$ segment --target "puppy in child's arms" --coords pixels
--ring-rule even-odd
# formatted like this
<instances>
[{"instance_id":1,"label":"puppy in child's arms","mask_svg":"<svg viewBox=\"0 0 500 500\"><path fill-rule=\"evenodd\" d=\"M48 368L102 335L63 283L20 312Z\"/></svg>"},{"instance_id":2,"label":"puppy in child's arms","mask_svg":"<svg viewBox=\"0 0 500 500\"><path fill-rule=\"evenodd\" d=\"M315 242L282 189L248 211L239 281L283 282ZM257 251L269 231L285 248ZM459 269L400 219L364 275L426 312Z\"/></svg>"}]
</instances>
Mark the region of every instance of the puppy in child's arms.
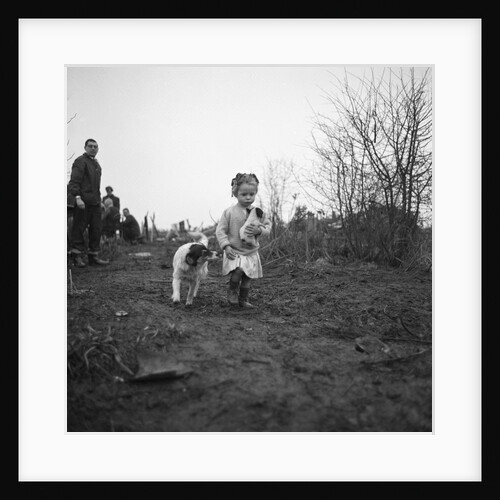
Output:
<instances>
[{"instance_id":1,"label":"puppy in child's arms","mask_svg":"<svg viewBox=\"0 0 500 500\"><path fill-rule=\"evenodd\" d=\"M246 231L249 226L258 227L264 227L264 224L262 224L261 219L263 216L263 210L257 207L255 207L251 209L250 208L248 217L245 223L240 230L240 238L244 245L248 247L257 247L257 241L255 235Z\"/></svg>"}]
</instances>

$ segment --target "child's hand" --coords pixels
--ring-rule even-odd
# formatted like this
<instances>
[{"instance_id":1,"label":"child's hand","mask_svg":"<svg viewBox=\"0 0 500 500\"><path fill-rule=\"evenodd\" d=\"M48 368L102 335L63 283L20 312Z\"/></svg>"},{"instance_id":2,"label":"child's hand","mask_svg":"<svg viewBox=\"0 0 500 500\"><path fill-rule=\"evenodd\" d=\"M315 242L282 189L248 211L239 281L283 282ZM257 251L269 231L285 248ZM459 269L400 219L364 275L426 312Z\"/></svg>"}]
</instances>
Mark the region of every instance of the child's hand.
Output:
<instances>
[{"instance_id":1,"label":"child's hand","mask_svg":"<svg viewBox=\"0 0 500 500\"><path fill-rule=\"evenodd\" d=\"M231 246L227 246L224 248L224 252L228 259L232 260L236 259L236 254L232 248Z\"/></svg>"},{"instance_id":2,"label":"child's hand","mask_svg":"<svg viewBox=\"0 0 500 500\"><path fill-rule=\"evenodd\" d=\"M249 235L250 236L256 236L261 234L262 232L261 228L257 224L251 223L245 228L245 233Z\"/></svg>"}]
</instances>

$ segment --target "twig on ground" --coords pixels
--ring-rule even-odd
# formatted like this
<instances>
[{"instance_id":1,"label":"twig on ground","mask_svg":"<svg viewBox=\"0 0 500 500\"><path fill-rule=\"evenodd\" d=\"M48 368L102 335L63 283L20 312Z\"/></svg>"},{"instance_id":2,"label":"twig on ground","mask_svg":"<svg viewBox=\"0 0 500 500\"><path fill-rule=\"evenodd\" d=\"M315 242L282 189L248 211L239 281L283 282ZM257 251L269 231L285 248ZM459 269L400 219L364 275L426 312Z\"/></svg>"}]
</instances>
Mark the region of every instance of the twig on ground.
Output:
<instances>
[{"instance_id":1,"label":"twig on ground","mask_svg":"<svg viewBox=\"0 0 500 500\"><path fill-rule=\"evenodd\" d=\"M387 316L387 317L393 321L397 321L397 317L390 316L386 311L386 310L388 306L389 305L386 305L383 310L383 314Z\"/></svg>"},{"instance_id":2,"label":"twig on ground","mask_svg":"<svg viewBox=\"0 0 500 500\"><path fill-rule=\"evenodd\" d=\"M409 338L397 337L381 337L381 340L401 341L404 342L414 342L421 343L432 344L432 341L428 341L426 340Z\"/></svg>"},{"instance_id":3,"label":"twig on ground","mask_svg":"<svg viewBox=\"0 0 500 500\"><path fill-rule=\"evenodd\" d=\"M119 366L130 375L133 376L134 374L121 360L121 359L118 353L115 353L114 357Z\"/></svg>"},{"instance_id":4,"label":"twig on ground","mask_svg":"<svg viewBox=\"0 0 500 500\"><path fill-rule=\"evenodd\" d=\"M426 353L430 351L432 349L425 349L425 350L405 356L393 358L379 360L373 361L362 361L363 363L368 364L392 363L392 362L403 361L419 356Z\"/></svg>"},{"instance_id":5,"label":"twig on ground","mask_svg":"<svg viewBox=\"0 0 500 500\"><path fill-rule=\"evenodd\" d=\"M72 272L70 268L69 272L70 286L70 293L71 295L80 293L80 290L78 290L72 279Z\"/></svg>"},{"instance_id":6,"label":"twig on ground","mask_svg":"<svg viewBox=\"0 0 500 500\"><path fill-rule=\"evenodd\" d=\"M282 255L282 256L265 263L262 266L264 267L281 260L287 257L287 255Z\"/></svg>"},{"instance_id":7,"label":"twig on ground","mask_svg":"<svg viewBox=\"0 0 500 500\"><path fill-rule=\"evenodd\" d=\"M360 309L347 315L345 318L350 318L355 316L361 313L366 312L367 312L367 308L365 307L364 307ZM339 298L337 297L336 297L337 299Z\"/></svg>"},{"instance_id":8,"label":"twig on ground","mask_svg":"<svg viewBox=\"0 0 500 500\"><path fill-rule=\"evenodd\" d=\"M415 337L419 337L419 335L415 334L411 331L408 328L403 321L402 317L400 316L398 317L401 325L404 329L406 331L411 335Z\"/></svg>"},{"instance_id":9,"label":"twig on ground","mask_svg":"<svg viewBox=\"0 0 500 500\"><path fill-rule=\"evenodd\" d=\"M110 373L110 372L100 365L96 363L95 366L107 375L112 379L115 379L115 376Z\"/></svg>"},{"instance_id":10,"label":"twig on ground","mask_svg":"<svg viewBox=\"0 0 500 500\"><path fill-rule=\"evenodd\" d=\"M411 331L406 325L403 320L401 316L399 315L395 317L389 315L386 311L387 305L386 305L383 310L383 314L385 315L393 321L398 322L398 320L403 329L412 336L421 339L422 335L416 334Z\"/></svg>"},{"instance_id":11,"label":"twig on ground","mask_svg":"<svg viewBox=\"0 0 500 500\"><path fill-rule=\"evenodd\" d=\"M244 358L243 357L242 362L251 362L265 364L270 364L271 362L269 361L256 359L248 358Z\"/></svg>"},{"instance_id":12,"label":"twig on ground","mask_svg":"<svg viewBox=\"0 0 500 500\"><path fill-rule=\"evenodd\" d=\"M355 383L355 380L353 380L343 393L342 396L343 394L343 396L347 394L347 393Z\"/></svg>"}]
</instances>

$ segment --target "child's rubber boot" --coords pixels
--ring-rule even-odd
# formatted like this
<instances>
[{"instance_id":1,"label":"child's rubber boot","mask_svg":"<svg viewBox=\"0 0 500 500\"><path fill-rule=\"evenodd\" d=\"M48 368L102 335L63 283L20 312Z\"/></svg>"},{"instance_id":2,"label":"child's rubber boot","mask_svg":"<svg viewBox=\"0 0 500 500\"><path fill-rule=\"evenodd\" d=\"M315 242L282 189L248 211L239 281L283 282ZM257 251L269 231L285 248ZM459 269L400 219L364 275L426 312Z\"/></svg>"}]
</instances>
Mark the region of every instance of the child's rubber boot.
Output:
<instances>
[{"instance_id":1,"label":"child's rubber boot","mask_svg":"<svg viewBox=\"0 0 500 500\"><path fill-rule=\"evenodd\" d=\"M229 288L227 294L227 299L229 304L232 305L238 305L239 303L238 292L238 288L239 284L235 284L231 282L229 284Z\"/></svg>"},{"instance_id":2,"label":"child's rubber boot","mask_svg":"<svg viewBox=\"0 0 500 500\"><path fill-rule=\"evenodd\" d=\"M254 308L254 306L248 301L249 289L250 288L245 288L241 287L239 293L238 302L240 307L247 308Z\"/></svg>"}]
</instances>

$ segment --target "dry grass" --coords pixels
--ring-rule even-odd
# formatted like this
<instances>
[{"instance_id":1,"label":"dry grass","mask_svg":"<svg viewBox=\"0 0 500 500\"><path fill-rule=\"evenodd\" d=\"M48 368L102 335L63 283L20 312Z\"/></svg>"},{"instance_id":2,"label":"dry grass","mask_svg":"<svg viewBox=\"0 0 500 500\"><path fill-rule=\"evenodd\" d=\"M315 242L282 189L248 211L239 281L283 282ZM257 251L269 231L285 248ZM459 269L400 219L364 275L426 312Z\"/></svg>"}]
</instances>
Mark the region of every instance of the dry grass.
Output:
<instances>
[{"instance_id":1,"label":"dry grass","mask_svg":"<svg viewBox=\"0 0 500 500\"><path fill-rule=\"evenodd\" d=\"M86 330L73 334L68 335L67 352L67 361L68 375L73 378L77 378L86 375L105 374L112 378L116 377L111 373L117 366L132 376L133 372L122 361L114 338L110 326L106 333L98 332L88 324Z\"/></svg>"},{"instance_id":2,"label":"dry grass","mask_svg":"<svg viewBox=\"0 0 500 500\"><path fill-rule=\"evenodd\" d=\"M269 238L261 242L260 252L264 266L291 262L301 266L310 264L319 260L337 264L344 264L348 262L372 262L380 264L387 264L405 271L420 270L429 271L432 266L432 229L425 229L417 232L413 239L406 246L406 252L402 258L397 258L391 253L383 252L373 241L363 246L361 256L356 256L349 250L345 236L340 230L330 231L312 231L308 233L285 227L273 238Z\"/></svg>"}]
</instances>

